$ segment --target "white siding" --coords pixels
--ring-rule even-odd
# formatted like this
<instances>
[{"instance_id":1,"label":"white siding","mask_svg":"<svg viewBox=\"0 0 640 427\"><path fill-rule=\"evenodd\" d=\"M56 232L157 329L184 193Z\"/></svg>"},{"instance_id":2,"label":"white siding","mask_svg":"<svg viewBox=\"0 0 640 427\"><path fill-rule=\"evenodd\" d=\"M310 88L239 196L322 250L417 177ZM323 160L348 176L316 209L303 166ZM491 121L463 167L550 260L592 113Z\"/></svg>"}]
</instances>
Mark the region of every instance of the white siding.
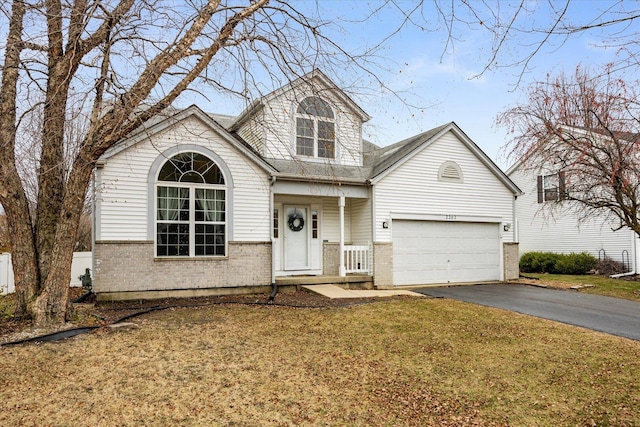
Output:
<instances>
[{"instance_id":1,"label":"white siding","mask_svg":"<svg viewBox=\"0 0 640 427\"><path fill-rule=\"evenodd\" d=\"M322 198L322 223L323 229L322 236L323 240L330 242L340 242L340 224L338 200L337 198ZM351 236L351 217L350 200L346 200L344 212L344 227L345 243L352 243Z\"/></svg>"},{"instance_id":2,"label":"white siding","mask_svg":"<svg viewBox=\"0 0 640 427\"><path fill-rule=\"evenodd\" d=\"M459 221L463 217L476 217L499 218L502 224L513 223L513 193L450 131L394 170L374 185L375 221L375 242L390 242L393 222L390 229L383 229L381 225L395 214L437 215L454 215ZM463 182L438 181L438 170L445 161L454 161L460 166L463 176ZM500 231L504 243L513 241L513 226L509 232Z\"/></svg>"},{"instance_id":3,"label":"white siding","mask_svg":"<svg viewBox=\"0 0 640 427\"><path fill-rule=\"evenodd\" d=\"M296 136L295 115L299 102L308 96L318 96L318 89L300 88L294 92L285 93L269 100L260 113L250 119L240 128L239 132L243 137L248 136L249 140L263 156L278 159L290 159L295 157L295 140ZM327 90L320 90L320 96L331 104L335 113L337 152L335 162L344 165L362 165L361 151L362 145L361 133L362 127L361 119ZM263 138L263 142L259 144L255 138ZM329 161L324 158L316 161Z\"/></svg>"},{"instance_id":4,"label":"white siding","mask_svg":"<svg viewBox=\"0 0 640 427\"><path fill-rule=\"evenodd\" d=\"M373 241L371 234L372 230L371 223L372 214L371 209L371 199L350 199L351 215L351 239L354 245L371 243Z\"/></svg>"},{"instance_id":5,"label":"white siding","mask_svg":"<svg viewBox=\"0 0 640 427\"><path fill-rule=\"evenodd\" d=\"M265 140L264 132L264 128L258 124L263 121L263 112L262 110L256 113L255 119L246 123L238 130L238 134L247 142L255 148L259 153L263 153L264 149L263 141Z\"/></svg>"},{"instance_id":6,"label":"white siding","mask_svg":"<svg viewBox=\"0 0 640 427\"><path fill-rule=\"evenodd\" d=\"M231 172L234 184L233 193L233 241L268 241L270 237L271 213L269 209L269 195L270 189L268 174L198 119L191 117L153 137L153 142L146 140L109 158L100 172L96 198L98 217L99 222L97 240L113 240L134 241L147 240L148 202L148 177L151 166L161 153L170 148L184 144L195 144L208 148L222 158Z\"/></svg>"},{"instance_id":7,"label":"white siding","mask_svg":"<svg viewBox=\"0 0 640 427\"><path fill-rule=\"evenodd\" d=\"M538 204L537 199L537 172L517 169L509 175L525 194L516 200L516 215L518 219L519 249L520 255L533 251L545 251L561 253L580 252L586 251L597 257L602 249L607 256L618 261L622 261L622 251L627 251L629 258L633 263L633 243L634 235L629 229L622 229L615 232L611 230L613 225L602 216L594 217L587 221L579 223L576 215L572 210L570 205L551 214L546 204Z\"/></svg>"}]
</instances>

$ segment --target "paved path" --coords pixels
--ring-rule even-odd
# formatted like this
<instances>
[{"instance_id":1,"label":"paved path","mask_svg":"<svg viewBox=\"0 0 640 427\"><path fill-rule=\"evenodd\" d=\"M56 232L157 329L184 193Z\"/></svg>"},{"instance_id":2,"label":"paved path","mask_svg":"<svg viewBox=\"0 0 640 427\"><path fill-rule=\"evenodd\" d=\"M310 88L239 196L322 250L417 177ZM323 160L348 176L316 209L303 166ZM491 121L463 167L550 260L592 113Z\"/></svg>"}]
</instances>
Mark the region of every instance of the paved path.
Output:
<instances>
[{"instance_id":1,"label":"paved path","mask_svg":"<svg viewBox=\"0 0 640 427\"><path fill-rule=\"evenodd\" d=\"M401 295L423 297L423 294L421 294L406 290L347 290L331 284L327 284L323 285L305 285L301 287L312 292L320 294L331 299L348 298L360 298L383 297Z\"/></svg>"},{"instance_id":2,"label":"paved path","mask_svg":"<svg viewBox=\"0 0 640 427\"><path fill-rule=\"evenodd\" d=\"M505 285L496 284L488 285L437 287L414 289L414 291L430 296L449 298L504 309L612 334L640 341L640 303L633 301L582 293L576 291L548 289L523 285Z\"/></svg>"}]
</instances>

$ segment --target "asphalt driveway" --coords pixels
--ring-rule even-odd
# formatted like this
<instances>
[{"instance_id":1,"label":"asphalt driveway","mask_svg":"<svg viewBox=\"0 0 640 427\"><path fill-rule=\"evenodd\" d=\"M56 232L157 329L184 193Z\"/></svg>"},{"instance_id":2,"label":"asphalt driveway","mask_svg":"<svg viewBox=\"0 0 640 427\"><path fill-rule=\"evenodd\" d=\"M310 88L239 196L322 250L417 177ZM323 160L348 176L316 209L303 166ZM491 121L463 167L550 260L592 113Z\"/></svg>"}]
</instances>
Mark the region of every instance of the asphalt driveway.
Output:
<instances>
[{"instance_id":1,"label":"asphalt driveway","mask_svg":"<svg viewBox=\"0 0 640 427\"><path fill-rule=\"evenodd\" d=\"M437 287L414 289L412 290L433 297L443 297L488 306L494 307L565 323L640 341L640 303L632 301L609 297L580 293L576 291L548 289L523 285L509 285L494 284L488 285Z\"/></svg>"}]
</instances>

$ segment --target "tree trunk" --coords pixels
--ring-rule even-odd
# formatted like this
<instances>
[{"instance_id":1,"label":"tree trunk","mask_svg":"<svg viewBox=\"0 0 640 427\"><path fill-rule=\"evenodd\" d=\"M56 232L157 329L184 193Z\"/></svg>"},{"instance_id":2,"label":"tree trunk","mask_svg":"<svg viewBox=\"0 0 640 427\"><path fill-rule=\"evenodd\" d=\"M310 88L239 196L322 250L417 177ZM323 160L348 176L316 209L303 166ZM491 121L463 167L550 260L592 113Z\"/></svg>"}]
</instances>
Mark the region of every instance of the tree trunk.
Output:
<instances>
[{"instance_id":1,"label":"tree trunk","mask_svg":"<svg viewBox=\"0 0 640 427\"><path fill-rule=\"evenodd\" d=\"M37 265L37 254L35 246L34 236L28 201L18 174L15 162L15 151L17 112L16 104L21 52L24 46L22 42L23 22L26 7L23 1L13 1L11 8L11 17L7 39L4 51L5 57L1 75L2 81L0 88L0 177L2 184L0 188L0 201L6 214L9 233L9 239L13 249L13 263L14 275L18 300L17 315L27 315L27 305L38 292L39 275Z\"/></svg>"},{"instance_id":2,"label":"tree trunk","mask_svg":"<svg viewBox=\"0 0 640 427\"><path fill-rule=\"evenodd\" d=\"M37 254L32 226L30 218L28 202L22 189L21 182L12 164L4 166L3 170L6 174L3 178L3 184L7 199L11 199L11 203L3 203L7 220L7 226L10 231L9 236L12 249L12 261L17 299L16 316L29 316L28 306L39 290L39 277L37 265ZM14 169L13 173L6 169Z\"/></svg>"},{"instance_id":3,"label":"tree trunk","mask_svg":"<svg viewBox=\"0 0 640 427\"><path fill-rule=\"evenodd\" d=\"M76 160L65 189L65 193L61 211L57 224L55 235L55 244L52 251L47 276L42 278L42 290L40 294L33 302L29 308L36 325L44 325L54 323L61 323L66 320L70 305L69 300L69 285L71 277L71 267L78 226L83 209L86 192L93 168L78 156Z\"/></svg>"},{"instance_id":4,"label":"tree trunk","mask_svg":"<svg viewBox=\"0 0 640 427\"><path fill-rule=\"evenodd\" d=\"M61 215L65 187L64 128L66 120L69 86L74 74L72 68L72 62L65 55L64 48L62 3L58 0L46 0L45 5L47 14L48 42L48 49L47 53L48 63L47 82L43 109L42 142L42 150L39 161L37 206L35 222L36 243L38 250L38 263L40 277L44 279L48 276L55 244L57 224Z\"/></svg>"},{"instance_id":5,"label":"tree trunk","mask_svg":"<svg viewBox=\"0 0 640 427\"><path fill-rule=\"evenodd\" d=\"M38 194L36 220L36 242L39 254L38 262L41 277L47 277L50 266L52 252L55 245L57 223L61 215L61 207L63 202L65 183L64 156L64 128L66 108L66 93L68 89L68 82L62 78L54 79L61 72L50 70L49 86L56 82L56 90L51 89L52 94L48 94L44 109L45 120L43 126L42 141L42 150L38 180Z\"/></svg>"}]
</instances>

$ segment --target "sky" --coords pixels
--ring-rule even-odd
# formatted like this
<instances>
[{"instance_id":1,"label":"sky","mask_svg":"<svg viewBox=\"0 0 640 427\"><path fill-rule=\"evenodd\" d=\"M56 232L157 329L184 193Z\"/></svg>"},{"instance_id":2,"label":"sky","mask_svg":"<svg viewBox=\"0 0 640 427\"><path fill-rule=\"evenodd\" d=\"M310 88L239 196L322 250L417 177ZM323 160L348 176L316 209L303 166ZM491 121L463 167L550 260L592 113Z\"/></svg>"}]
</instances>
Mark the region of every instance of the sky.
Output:
<instances>
[{"instance_id":1,"label":"sky","mask_svg":"<svg viewBox=\"0 0 640 427\"><path fill-rule=\"evenodd\" d=\"M567 39L553 39L539 51L527 68L515 66L486 71L478 76L491 58L492 38L478 23L469 25L458 22L454 27L454 44L447 46L448 34L431 1L427 1L414 22L401 25L403 17L397 8L387 7L374 16L364 20L381 2L377 1L354 1L320 0L316 2L303 2L300 7L310 7L310 13L318 12L332 23L328 28L332 37L348 50L359 51L375 46L392 34L373 57L375 74L383 81L386 88L381 88L364 73L359 73L352 68L323 70L357 102L373 118L365 125L363 137L383 147L453 120L501 169L506 170L512 162L503 148L508 139L507 129L495 126L496 115L526 100L526 89L532 82L545 80L548 74L555 75L560 72L572 73L579 64L596 69L616 59L616 49L602 47L602 29L572 36ZM616 1L578 0L572 2L565 16L566 22L594 23L601 11L617 5ZM522 33L509 39L497 59L498 64L508 64L528 54L544 34ZM522 25L545 27L550 12L547 0L531 0L526 4L531 12L523 16ZM509 2L493 3L493 10L498 16L509 17ZM413 8L416 2L398 0L399 7L406 10ZM236 114L240 111L222 111L218 113ZM551 0L552 7L564 4ZM458 17L466 18L462 11Z\"/></svg>"}]
</instances>

